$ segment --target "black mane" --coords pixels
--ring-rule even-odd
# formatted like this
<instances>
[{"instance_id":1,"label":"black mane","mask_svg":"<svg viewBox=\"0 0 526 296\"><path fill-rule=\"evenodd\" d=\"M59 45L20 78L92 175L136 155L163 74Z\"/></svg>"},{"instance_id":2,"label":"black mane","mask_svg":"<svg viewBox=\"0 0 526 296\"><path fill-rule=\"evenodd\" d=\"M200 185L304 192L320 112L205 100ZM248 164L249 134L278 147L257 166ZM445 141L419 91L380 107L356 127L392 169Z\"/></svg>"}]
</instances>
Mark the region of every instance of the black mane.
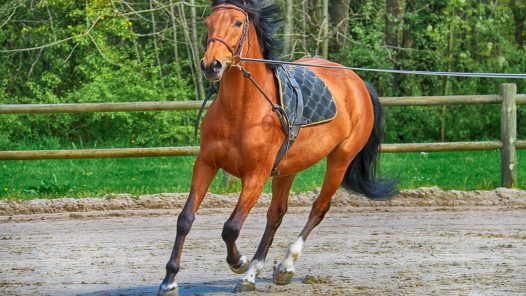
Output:
<instances>
[{"instance_id":1,"label":"black mane","mask_svg":"<svg viewBox=\"0 0 526 296\"><path fill-rule=\"evenodd\" d=\"M283 19L282 19L279 5L275 4L265 0L257 1L252 0L245 4L242 0L214 0L212 7L225 3L232 4L244 10L248 13L249 19L254 25L257 33L259 42L262 49L263 57L266 59L276 59L275 50L280 44L274 35Z\"/></svg>"}]
</instances>

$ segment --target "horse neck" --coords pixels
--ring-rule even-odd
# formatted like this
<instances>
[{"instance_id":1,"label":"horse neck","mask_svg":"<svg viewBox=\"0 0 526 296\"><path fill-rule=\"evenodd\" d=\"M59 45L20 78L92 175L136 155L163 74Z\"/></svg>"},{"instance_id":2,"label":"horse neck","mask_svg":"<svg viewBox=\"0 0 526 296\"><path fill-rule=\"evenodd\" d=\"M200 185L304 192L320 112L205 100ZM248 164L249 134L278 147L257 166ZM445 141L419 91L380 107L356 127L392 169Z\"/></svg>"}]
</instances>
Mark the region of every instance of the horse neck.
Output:
<instances>
[{"instance_id":1,"label":"horse neck","mask_svg":"<svg viewBox=\"0 0 526 296\"><path fill-rule=\"evenodd\" d=\"M269 110L269 104L255 86L249 79L244 77L240 70L235 67L231 67L224 75L220 83L218 99L225 108L225 115L229 114L236 118L247 110L254 110L254 108L260 108L267 107ZM273 73L264 63L254 63L240 62L244 69L251 73L253 79L262 86L265 91L273 101L274 94L272 93L274 84ZM254 26L250 23L249 35L243 49L243 57L257 58L262 59L263 55ZM257 95L254 95L256 91Z\"/></svg>"}]
</instances>

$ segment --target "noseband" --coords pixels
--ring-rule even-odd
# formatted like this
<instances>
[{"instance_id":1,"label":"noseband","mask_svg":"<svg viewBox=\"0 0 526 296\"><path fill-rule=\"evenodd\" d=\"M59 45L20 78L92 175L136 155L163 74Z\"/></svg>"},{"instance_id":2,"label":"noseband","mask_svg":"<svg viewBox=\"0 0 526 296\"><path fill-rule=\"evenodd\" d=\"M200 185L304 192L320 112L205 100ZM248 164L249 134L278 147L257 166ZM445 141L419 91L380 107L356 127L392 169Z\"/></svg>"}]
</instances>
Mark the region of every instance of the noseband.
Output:
<instances>
[{"instance_id":1,"label":"noseband","mask_svg":"<svg viewBox=\"0 0 526 296\"><path fill-rule=\"evenodd\" d=\"M245 16L245 22L242 35L240 39L239 43L235 49L225 40L223 38L215 36L208 39L207 42L207 47L212 41L217 41L221 43L226 46L226 47L231 53L233 57L233 62L236 63L236 59L238 61L241 56L245 41L247 40L249 29L249 20L248 13L243 9L231 4L221 4L213 7L213 12L218 10L225 9L233 9L242 12Z\"/></svg>"}]
</instances>

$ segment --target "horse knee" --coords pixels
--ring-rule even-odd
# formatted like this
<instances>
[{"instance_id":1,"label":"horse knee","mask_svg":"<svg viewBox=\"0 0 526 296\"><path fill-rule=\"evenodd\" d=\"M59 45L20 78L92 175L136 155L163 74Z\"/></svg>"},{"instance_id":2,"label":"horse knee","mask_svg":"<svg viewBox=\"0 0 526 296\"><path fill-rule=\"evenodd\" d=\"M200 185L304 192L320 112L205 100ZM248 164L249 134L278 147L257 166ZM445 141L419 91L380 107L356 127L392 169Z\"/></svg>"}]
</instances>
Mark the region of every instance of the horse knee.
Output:
<instances>
[{"instance_id":1,"label":"horse knee","mask_svg":"<svg viewBox=\"0 0 526 296\"><path fill-rule=\"evenodd\" d=\"M177 223L177 231L178 235L187 235L190 231L193 223L195 219L195 215L191 213L185 212L184 211L179 215Z\"/></svg>"},{"instance_id":2,"label":"horse knee","mask_svg":"<svg viewBox=\"0 0 526 296\"><path fill-rule=\"evenodd\" d=\"M230 220L228 220L224 225L222 233L222 237L225 242L232 242L236 240L239 236L239 235L241 228L240 224Z\"/></svg>"}]
</instances>

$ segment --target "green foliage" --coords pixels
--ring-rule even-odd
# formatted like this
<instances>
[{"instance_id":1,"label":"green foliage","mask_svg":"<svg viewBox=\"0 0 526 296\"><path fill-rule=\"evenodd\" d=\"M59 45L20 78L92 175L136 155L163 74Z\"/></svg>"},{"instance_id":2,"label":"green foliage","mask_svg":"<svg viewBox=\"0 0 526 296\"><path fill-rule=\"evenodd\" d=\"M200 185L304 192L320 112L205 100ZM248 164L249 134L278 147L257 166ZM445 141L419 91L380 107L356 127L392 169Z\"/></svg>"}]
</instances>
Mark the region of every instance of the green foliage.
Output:
<instances>
[{"instance_id":1,"label":"green foliage","mask_svg":"<svg viewBox=\"0 0 526 296\"><path fill-rule=\"evenodd\" d=\"M406 11L402 18L403 25L399 33L399 47L394 47L385 45L385 1L364 0L357 10L352 12L349 23L350 39L339 52L333 52L331 58L344 64L358 67L375 68L467 72L496 72L523 73L526 68L526 47L517 46L513 33L515 28L512 7L507 3L488 1L470 1L452 0L431 2L422 0L410 1L399 1ZM445 141L499 139L500 127L499 109L492 106L447 107L445 113L441 107L386 107L386 141L392 142L440 141L440 121L445 118ZM523 80L509 81L498 79L440 77L360 72L359 74L374 85L382 96L462 95L477 94L498 94L500 84L506 82L518 83L518 93L526 93L526 84ZM519 124L519 134L522 138L526 137L525 127ZM524 118L526 110L519 108L520 117Z\"/></svg>"},{"instance_id":2,"label":"green foliage","mask_svg":"<svg viewBox=\"0 0 526 296\"><path fill-rule=\"evenodd\" d=\"M9 0L0 5L0 104L27 103L66 103L195 100L195 84L191 51L188 47L191 23L189 7L176 1L173 11L164 2L154 3L155 9L150 11L149 1L135 2L122 0L104 1L47 0L43 1ZM345 65L372 68L478 72L523 72L526 67L526 46L520 44L515 33L516 21L526 7L522 1L478 1L448 0L431 2L422 0L400 1L403 12L397 46L386 45L386 1L352 0L347 24L348 30L341 46L330 51L330 58ZM95 147L123 145L128 146L185 145L198 143L192 134L196 112L137 112L125 113L14 115L0 117L0 149L13 149L30 141L48 146L51 138L57 147L74 145ZM499 135L499 112L497 106L460 106L443 109L434 107L386 107L386 142L413 142L441 140L441 121L446 141L498 139ZM451 78L359 72L361 76L374 84L382 96L466 94L497 94L500 82L517 82L519 93L526 93L526 82L499 79ZM295 8L296 57L320 54L319 28L323 20L319 11L320 1L308 1L305 45L300 47L303 11ZM519 136L526 138L526 107L519 109ZM208 1L197 0L198 16L209 14ZM200 39L205 39L205 27L197 20ZM203 47L198 45L196 56L202 56ZM296 8L304 8L303 4L298 2Z\"/></svg>"},{"instance_id":3,"label":"green foliage","mask_svg":"<svg viewBox=\"0 0 526 296\"><path fill-rule=\"evenodd\" d=\"M62 195L71 194L75 191L76 187L75 185L67 184L58 184L57 178L55 174L53 174L51 180L43 179L39 182L41 183L37 186L30 186L24 189L24 193L41 196L44 195Z\"/></svg>"},{"instance_id":4,"label":"green foliage","mask_svg":"<svg viewBox=\"0 0 526 296\"><path fill-rule=\"evenodd\" d=\"M157 158L105 159L27 161L8 161L0 162L0 199L47 198L64 197L80 197L101 196L108 193L128 193L137 195L166 192L189 192L194 157L164 157ZM398 178L402 189L426 186L438 186L444 189L470 190L477 189L492 189L500 185L500 160L498 151L480 152L426 153L383 154L381 161L381 175L386 178ZM321 186L325 171L325 160L297 175L292 192L303 192L313 190ZM239 181L235 181L230 187L223 187L223 175L220 171L210 188L210 192L221 193L239 192L240 187ZM526 165L518 165L518 188L526 189ZM526 151L518 151L519 163L526 163ZM271 192L270 181L265 188L265 192ZM49 172L56 176L49 180ZM34 190L34 193L29 193L27 189ZM43 179L47 181L39 183Z\"/></svg>"}]
</instances>

